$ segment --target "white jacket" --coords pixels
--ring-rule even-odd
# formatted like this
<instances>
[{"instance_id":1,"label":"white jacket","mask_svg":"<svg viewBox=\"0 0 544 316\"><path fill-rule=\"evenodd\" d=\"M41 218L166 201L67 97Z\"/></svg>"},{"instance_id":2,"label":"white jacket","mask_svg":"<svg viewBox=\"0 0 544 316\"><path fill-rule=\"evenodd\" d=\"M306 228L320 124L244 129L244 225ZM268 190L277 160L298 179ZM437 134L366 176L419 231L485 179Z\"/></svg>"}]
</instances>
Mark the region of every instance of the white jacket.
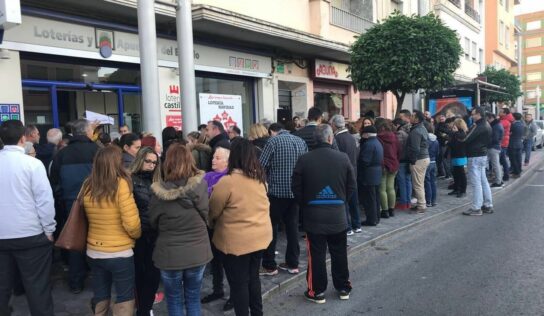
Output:
<instances>
[{"instance_id":1,"label":"white jacket","mask_svg":"<svg viewBox=\"0 0 544 316\"><path fill-rule=\"evenodd\" d=\"M0 240L29 237L41 234L52 235L55 230L56 224L54 219L55 213L53 193L43 163L37 159L24 154L24 150L21 146L7 145L0 152Z\"/></svg>"}]
</instances>

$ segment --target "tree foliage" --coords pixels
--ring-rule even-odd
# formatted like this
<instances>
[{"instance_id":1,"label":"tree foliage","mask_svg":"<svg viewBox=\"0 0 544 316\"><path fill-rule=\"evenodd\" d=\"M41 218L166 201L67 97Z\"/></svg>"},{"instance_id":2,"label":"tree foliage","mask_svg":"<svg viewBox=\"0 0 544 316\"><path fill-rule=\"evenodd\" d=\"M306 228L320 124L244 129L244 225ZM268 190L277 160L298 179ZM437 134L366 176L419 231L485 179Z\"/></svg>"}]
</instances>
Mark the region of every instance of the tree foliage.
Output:
<instances>
[{"instance_id":1,"label":"tree foliage","mask_svg":"<svg viewBox=\"0 0 544 316\"><path fill-rule=\"evenodd\" d=\"M481 75L487 77L487 82L493 84L497 85L505 89L508 94L507 95L503 94L495 93L490 92L486 94L485 99L488 102L506 102L508 101L515 102L518 97L522 95L520 88L520 82L519 78L515 75L504 69L497 69L491 66L487 66L485 70Z\"/></svg>"},{"instance_id":2,"label":"tree foliage","mask_svg":"<svg viewBox=\"0 0 544 316\"><path fill-rule=\"evenodd\" d=\"M396 12L385 20L371 28L365 33L359 36L350 49L351 59L350 71L352 80L358 90L369 90L374 93L392 91L397 100L397 114L400 110L406 93L415 92L419 89L438 90L453 83L453 73L459 67L462 50L456 32L444 25L438 17L431 13L425 16L405 16Z\"/></svg>"}]
</instances>

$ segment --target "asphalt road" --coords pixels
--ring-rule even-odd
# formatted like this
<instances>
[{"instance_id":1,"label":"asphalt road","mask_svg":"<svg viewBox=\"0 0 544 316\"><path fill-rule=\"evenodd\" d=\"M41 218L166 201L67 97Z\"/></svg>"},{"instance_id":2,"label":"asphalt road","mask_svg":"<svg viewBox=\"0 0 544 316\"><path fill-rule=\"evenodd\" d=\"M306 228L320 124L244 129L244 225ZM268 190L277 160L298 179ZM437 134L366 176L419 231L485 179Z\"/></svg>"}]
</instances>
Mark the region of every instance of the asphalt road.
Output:
<instances>
[{"instance_id":1,"label":"asphalt road","mask_svg":"<svg viewBox=\"0 0 544 316\"><path fill-rule=\"evenodd\" d=\"M536 172L516 187L495 199L495 214L480 216L464 216L459 212L444 220L413 228L392 238L379 243L371 249L350 258L350 275L354 288L349 301L340 301L330 281L326 294L328 302L320 305L305 300L303 296L306 284L302 282L286 292L280 294L265 302L265 315L428 315L544 315L544 172Z\"/></svg>"}]
</instances>

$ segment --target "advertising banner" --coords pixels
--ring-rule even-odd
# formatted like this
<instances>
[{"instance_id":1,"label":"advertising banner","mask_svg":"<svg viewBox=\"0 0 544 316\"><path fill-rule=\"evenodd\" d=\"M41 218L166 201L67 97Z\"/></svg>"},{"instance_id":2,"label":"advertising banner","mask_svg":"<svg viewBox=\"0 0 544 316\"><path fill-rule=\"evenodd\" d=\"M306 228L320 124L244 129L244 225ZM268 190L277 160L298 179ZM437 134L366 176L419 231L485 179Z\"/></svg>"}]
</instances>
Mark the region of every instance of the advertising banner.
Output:
<instances>
[{"instance_id":1,"label":"advertising banner","mask_svg":"<svg viewBox=\"0 0 544 316\"><path fill-rule=\"evenodd\" d=\"M173 126L177 130L182 130L182 118L180 98L180 93L179 78L175 72L168 68L159 67L159 86L160 100L161 122L162 128Z\"/></svg>"},{"instance_id":2,"label":"advertising banner","mask_svg":"<svg viewBox=\"0 0 544 316\"><path fill-rule=\"evenodd\" d=\"M200 123L205 125L209 121L213 120L221 122L224 126L225 130L232 126L237 126L242 129L243 116L242 115L242 99L240 95L211 94L201 93L199 94L200 116Z\"/></svg>"},{"instance_id":3,"label":"advertising banner","mask_svg":"<svg viewBox=\"0 0 544 316\"><path fill-rule=\"evenodd\" d=\"M429 111L433 116L437 114L441 114L447 117L452 117L458 115L465 117L472 108L472 97L451 97L453 98L431 99L429 101Z\"/></svg>"}]
</instances>

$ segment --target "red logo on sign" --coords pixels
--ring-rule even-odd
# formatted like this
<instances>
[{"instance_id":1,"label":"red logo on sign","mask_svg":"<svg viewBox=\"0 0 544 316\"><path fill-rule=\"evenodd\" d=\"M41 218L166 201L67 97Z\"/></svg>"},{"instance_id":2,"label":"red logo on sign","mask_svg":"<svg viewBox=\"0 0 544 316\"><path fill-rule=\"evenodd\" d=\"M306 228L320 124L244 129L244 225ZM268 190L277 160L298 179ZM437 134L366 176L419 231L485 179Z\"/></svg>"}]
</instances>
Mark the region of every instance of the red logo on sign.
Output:
<instances>
[{"instance_id":1,"label":"red logo on sign","mask_svg":"<svg viewBox=\"0 0 544 316\"><path fill-rule=\"evenodd\" d=\"M169 88L169 93L172 94L179 94L179 86L177 85L170 85Z\"/></svg>"},{"instance_id":2,"label":"red logo on sign","mask_svg":"<svg viewBox=\"0 0 544 316\"><path fill-rule=\"evenodd\" d=\"M334 66L330 65L325 65L321 64L316 67L316 76L333 76L337 78L338 77L338 73Z\"/></svg>"}]
</instances>

